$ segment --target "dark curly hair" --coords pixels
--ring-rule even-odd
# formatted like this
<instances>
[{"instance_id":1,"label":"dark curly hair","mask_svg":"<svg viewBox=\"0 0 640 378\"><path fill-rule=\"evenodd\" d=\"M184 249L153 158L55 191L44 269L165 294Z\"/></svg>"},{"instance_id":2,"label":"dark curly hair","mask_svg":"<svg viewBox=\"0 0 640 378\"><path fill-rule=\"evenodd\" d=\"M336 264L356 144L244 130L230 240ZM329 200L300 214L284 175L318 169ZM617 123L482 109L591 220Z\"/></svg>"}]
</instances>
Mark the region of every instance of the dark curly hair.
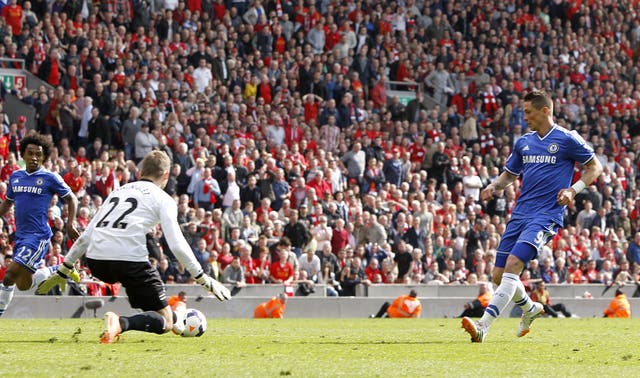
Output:
<instances>
[{"instance_id":1,"label":"dark curly hair","mask_svg":"<svg viewBox=\"0 0 640 378\"><path fill-rule=\"evenodd\" d=\"M42 147L45 159L46 160L49 156L52 148L52 144L47 138L47 137L38 133L33 133L24 137L20 142L20 153L23 157L25 155L26 149L29 144L40 146Z\"/></svg>"}]
</instances>

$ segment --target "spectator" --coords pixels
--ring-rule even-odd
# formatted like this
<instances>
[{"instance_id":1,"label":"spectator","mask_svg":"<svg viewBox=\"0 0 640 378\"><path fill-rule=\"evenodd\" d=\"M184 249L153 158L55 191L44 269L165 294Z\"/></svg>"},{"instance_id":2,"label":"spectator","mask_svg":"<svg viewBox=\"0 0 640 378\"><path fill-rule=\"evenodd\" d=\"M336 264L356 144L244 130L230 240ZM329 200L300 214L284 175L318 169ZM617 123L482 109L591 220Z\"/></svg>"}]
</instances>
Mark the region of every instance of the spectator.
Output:
<instances>
[{"instance_id":1,"label":"spectator","mask_svg":"<svg viewBox=\"0 0 640 378\"><path fill-rule=\"evenodd\" d=\"M440 105L441 109L445 107L448 101L448 96L454 93L454 84L449 73L445 69L444 62L440 61L436 63L436 69L429 74L425 79L425 84L429 87L433 89L433 97L436 103Z\"/></svg>"},{"instance_id":2,"label":"spectator","mask_svg":"<svg viewBox=\"0 0 640 378\"><path fill-rule=\"evenodd\" d=\"M202 208L207 211L211 211L214 205L218 202L218 198L221 194L218 183L211 175L211 168L204 168L202 175L199 179L196 179L193 189L193 200L196 208ZM192 174L192 179L197 175Z\"/></svg>"},{"instance_id":3,"label":"spectator","mask_svg":"<svg viewBox=\"0 0 640 378\"><path fill-rule=\"evenodd\" d=\"M365 168L365 159L366 155L362 148L361 144L359 142L355 142L351 150L343 155L341 159L342 162L346 168L347 172L347 178L353 180L358 183L361 183L363 175Z\"/></svg>"},{"instance_id":4,"label":"spectator","mask_svg":"<svg viewBox=\"0 0 640 378\"><path fill-rule=\"evenodd\" d=\"M198 61L198 66L193 72L193 79L196 86L195 88L198 93L204 93L206 88L210 86L213 78L213 75L211 70L207 63L206 59L202 58Z\"/></svg>"},{"instance_id":5,"label":"spectator","mask_svg":"<svg viewBox=\"0 0 640 378\"><path fill-rule=\"evenodd\" d=\"M405 244L404 242L400 242L400 245L397 246L397 252L394 258L395 265L398 270L397 276L396 283L409 283L410 276L409 276L412 266L412 255L410 252L410 245Z\"/></svg>"},{"instance_id":6,"label":"spectator","mask_svg":"<svg viewBox=\"0 0 640 378\"><path fill-rule=\"evenodd\" d=\"M305 254L299 260L299 269L306 272L307 278L315 283L319 283L322 279L321 272L321 263L319 257L315 255L315 250L308 249Z\"/></svg>"},{"instance_id":7,"label":"spectator","mask_svg":"<svg viewBox=\"0 0 640 378\"><path fill-rule=\"evenodd\" d=\"M333 236L336 231L337 227L333 229L327 224L327 219L324 215L319 217L319 223L313 227L310 231L311 236L316 240L316 250L320 251L324 250L325 245L332 246L332 240ZM344 243L340 243L335 247L339 248L343 248L346 244L346 234L345 237Z\"/></svg>"},{"instance_id":8,"label":"spectator","mask_svg":"<svg viewBox=\"0 0 640 378\"><path fill-rule=\"evenodd\" d=\"M226 189L222 197L222 208L226 209L231 206L233 206L233 203L237 201L240 205L240 188L236 180L236 172L232 169L228 169L226 177Z\"/></svg>"},{"instance_id":9,"label":"spectator","mask_svg":"<svg viewBox=\"0 0 640 378\"><path fill-rule=\"evenodd\" d=\"M309 242L311 236L308 231L298 219L298 210L291 210L290 212L289 223L285 226L284 231L284 235L291 241L291 245L296 256L300 257L302 252L302 248Z\"/></svg>"},{"instance_id":10,"label":"spectator","mask_svg":"<svg viewBox=\"0 0 640 378\"><path fill-rule=\"evenodd\" d=\"M139 109L135 107L131 107L129 110L129 115L127 119L123 122L121 134L124 145L125 153L125 159L130 160L135 158L139 159L143 158L135 155L136 140L137 134L142 128L143 122L139 117Z\"/></svg>"},{"instance_id":11,"label":"spectator","mask_svg":"<svg viewBox=\"0 0 640 378\"><path fill-rule=\"evenodd\" d=\"M627 250L627 259L632 266L635 262L640 264L640 232L636 232Z\"/></svg>"},{"instance_id":12,"label":"spectator","mask_svg":"<svg viewBox=\"0 0 640 378\"><path fill-rule=\"evenodd\" d=\"M158 146L158 141L154 135L149 131L150 127L148 123L144 123L136 134L135 141L135 152L136 160L139 160L138 156L144 157L150 152Z\"/></svg>"},{"instance_id":13,"label":"spectator","mask_svg":"<svg viewBox=\"0 0 640 378\"><path fill-rule=\"evenodd\" d=\"M294 269L292 265L288 262L289 254L289 250L290 246L280 241L276 247L276 252L278 259L270 264L270 283L277 283L286 285L290 285L294 278Z\"/></svg>"},{"instance_id":14,"label":"spectator","mask_svg":"<svg viewBox=\"0 0 640 378\"><path fill-rule=\"evenodd\" d=\"M234 288L241 288L246 286L245 279L245 274L244 269L241 264L239 256L234 256L232 262L224 268L222 275L223 282L229 284L233 285Z\"/></svg>"}]
</instances>

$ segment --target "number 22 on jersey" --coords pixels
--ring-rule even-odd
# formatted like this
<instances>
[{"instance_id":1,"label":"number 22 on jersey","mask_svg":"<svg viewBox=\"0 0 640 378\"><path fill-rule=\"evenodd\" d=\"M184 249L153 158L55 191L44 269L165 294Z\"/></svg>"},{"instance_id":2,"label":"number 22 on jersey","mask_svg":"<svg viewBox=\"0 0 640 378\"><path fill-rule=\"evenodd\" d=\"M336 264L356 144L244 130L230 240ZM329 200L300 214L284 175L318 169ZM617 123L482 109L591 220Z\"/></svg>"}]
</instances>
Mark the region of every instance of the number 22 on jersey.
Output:
<instances>
[{"instance_id":1,"label":"number 22 on jersey","mask_svg":"<svg viewBox=\"0 0 640 378\"><path fill-rule=\"evenodd\" d=\"M125 218L136 209L138 205L138 201L134 198L131 197L124 200L120 206L120 198L116 197L112 197L107 205L111 205L110 209L107 212L96 224L96 228L109 227L120 229L126 229L128 223Z\"/></svg>"}]
</instances>

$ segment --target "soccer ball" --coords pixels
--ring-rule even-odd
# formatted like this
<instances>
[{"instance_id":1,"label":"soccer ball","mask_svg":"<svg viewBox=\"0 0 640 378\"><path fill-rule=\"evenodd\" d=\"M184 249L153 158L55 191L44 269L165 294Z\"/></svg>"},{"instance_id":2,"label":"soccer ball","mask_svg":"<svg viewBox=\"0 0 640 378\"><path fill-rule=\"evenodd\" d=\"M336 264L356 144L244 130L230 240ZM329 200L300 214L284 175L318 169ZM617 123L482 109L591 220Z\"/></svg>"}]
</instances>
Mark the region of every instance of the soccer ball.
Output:
<instances>
[{"instance_id":1,"label":"soccer ball","mask_svg":"<svg viewBox=\"0 0 640 378\"><path fill-rule=\"evenodd\" d=\"M206 318L203 313L196 309L187 309L184 322L185 328L181 335L181 336L186 337L200 337L206 331L207 327L207 322Z\"/></svg>"}]
</instances>

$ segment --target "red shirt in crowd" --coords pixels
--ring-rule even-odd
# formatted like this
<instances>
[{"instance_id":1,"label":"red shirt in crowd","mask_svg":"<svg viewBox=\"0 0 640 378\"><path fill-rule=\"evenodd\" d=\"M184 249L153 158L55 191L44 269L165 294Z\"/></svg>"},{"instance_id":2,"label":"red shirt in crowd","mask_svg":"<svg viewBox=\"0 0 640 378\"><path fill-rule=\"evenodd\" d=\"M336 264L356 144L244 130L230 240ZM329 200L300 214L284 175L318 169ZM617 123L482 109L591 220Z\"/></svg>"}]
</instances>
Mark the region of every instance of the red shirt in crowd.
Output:
<instances>
[{"instance_id":1,"label":"red shirt in crowd","mask_svg":"<svg viewBox=\"0 0 640 378\"><path fill-rule=\"evenodd\" d=\"M241 257L239 261L241 266L243 267L245 274L245 283L249 284L253 284L258 283L257 281L257 277L253 276L252 272L253 272L256 267L255 264L254 260L250 258L244 259Z\"/></svg>"},{"instance_id":2,"label":"red shirt in crowd","mask_svg":"<svg viewBox=\"0 0 640 378\"><path fill-rule=\"evenodd\" d=\"M21 33L22 27L23 7L17 4L13 5L9 4L2 8L2 16L5 20L6 24L12 26L12 32L14 36L19 36Z\"/></svg>"},{"instance_id":3,"label":"red shirt in crowd","mask_svg":"<svg viewBox=\"0 0 640 378\"><path fill-rule=\"evenodd\" d=\"M74 193L78 193L84 186L84 180L81 176L75 177L73 173L69 172L63 176L63 178L65 182L71 189Z\"/></svg>"},{"instance_id":4,"label":"red shirt in crowd","mask_svg":"<svg viewBox=\"0 0 640 378\"><path fill-rule=\"evenodd\" d=\"M323 199L325 196L325 194L331 194L331 187L327 181L323 179L313 178L306 187L315 189L316 194L318 199Z\"/></svg>"},{"instance_id":5,"label":"red shirt in crowd","mask_svg":"<svg viewBox=\"0 0 640 378\"><path fill-rule=\"evenodd\" d=\"M379 274L382 278L382 273L380 269L376 268L377 269L370 268L372 267L367 266L364 271L368 279L372 282L374 282L374 277L375 279L376 274Z\"/></svg>"},{"instance_id":6,"label":"red shirt in crowd","mask_svg":"<svg viewBox=\"0 0 640 378\"><path fill-rule=\"evenodd\" d=\"M290 263L286 262L284 263L278 262L276 263L272 263L270 267L270 275L273 280L280 280L284 282L288 280L291 277L293 277L294 272L293 268Z\"/></svg>"},{"instance_id":7,"label":"red shirt in crowd","mask_svg":"<svg viewBox=\"0 0 640 378\"><path fill-rule=\"evenodd\" d=\"M349 234L346 229L338 230L336 227L333 231L331 241L332 251L335 255L339 251L347 246Z\"/></svg>"},{"instance_id":8,"label":"red shirt in crowd","mask_svg":"<svg viewBox=\"0 0 640 378\"><path fill-rule=\"evenodd\" d=\"M20 167L16 164L15 163L12 165L8 163L5 163L5 164L0 171L0 181L5 181L10 177L13 172L20 169Z\"/></svg>"},{"instance_id":9,"label":"red shirt in crowd","mask_svg":"<svg viewBox=\"0 0 640 378\"><path fill-rule=\"evenodd\" d=\"M8 135L1 135L0 138L0 156L5 160L5 162L8 157L10 151L9 150L10 139L9 139Z\"/></svg>"}]
</instances>

